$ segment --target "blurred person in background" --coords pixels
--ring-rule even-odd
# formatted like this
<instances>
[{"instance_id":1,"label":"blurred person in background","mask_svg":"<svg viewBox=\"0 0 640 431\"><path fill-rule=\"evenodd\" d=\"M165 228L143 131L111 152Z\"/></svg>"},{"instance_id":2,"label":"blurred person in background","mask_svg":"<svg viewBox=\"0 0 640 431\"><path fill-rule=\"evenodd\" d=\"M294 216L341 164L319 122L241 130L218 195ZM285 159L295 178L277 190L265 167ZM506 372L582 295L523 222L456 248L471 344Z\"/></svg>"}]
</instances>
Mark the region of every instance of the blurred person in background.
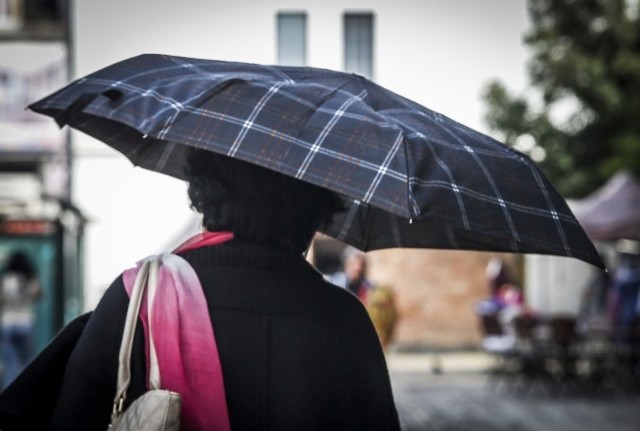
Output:
<instances>
[{"instance_id":1,"label":"blurred person in background","mask_svg":"<svg viewBox=\"0 0 640 431\"><path fill-rule=\"evenodd\" d=\"M612 274L610 306L612 324L624 337L633 323L637 320L640 315L640 255L632 253L620 253L619 262Z\"/></svg>"},{"instance_id":2,"label":"blurred person in background","mask_svg":"<svg viewBox=\"0 0 640 431\"><path fill-rule=\"evenodd\" d=\"M17 251L12 253L0 275L0 312L2 363L2 388L6 387L16 377L31 358L33 353L32 348L33 329L35 318L34 304L41 294L41 287L33 265L25 252Z\"/></svg>"},{"instance_id":3,"label":"blurred person in background","mask_svg":"<svg viewBox=\"0 0 640 431\"><path fill-rule=\"evenodd\" d=\"M374 288L371 292L366 307L373 323L383 348L387 348L392 339L398 319L398 312L395 297L395 291L391 286L383 285Z\"/></svg>"},{"instance_id":4,"label":"blurred person in background","mask_svg":"<svg viewBox=\"0 0 640 431\"><path fill-rule=\"evenodd\" d=\"M509 269L501 257L492 257L488 263L485 272L488 294L487 298L480 301L476 306L476 310L479 315L489 315L498 313L504 306L503 297L507 286L513 285L513 278Z\"/></svg>"},{"instance_id":5,"label":"blurred person in background","mask_svg":"<svg viewBox=\"0 0 640 431\"><path fill-rule=\"evenodd\" d=\"M366 278L367 268L367 264L366 255L353 247L349 246L342 253L343 270L332 274L329 278L330 282L348 291L358 298L362 303L366 304L373 287L372 283Z\"/></svg>"}]
</instances>

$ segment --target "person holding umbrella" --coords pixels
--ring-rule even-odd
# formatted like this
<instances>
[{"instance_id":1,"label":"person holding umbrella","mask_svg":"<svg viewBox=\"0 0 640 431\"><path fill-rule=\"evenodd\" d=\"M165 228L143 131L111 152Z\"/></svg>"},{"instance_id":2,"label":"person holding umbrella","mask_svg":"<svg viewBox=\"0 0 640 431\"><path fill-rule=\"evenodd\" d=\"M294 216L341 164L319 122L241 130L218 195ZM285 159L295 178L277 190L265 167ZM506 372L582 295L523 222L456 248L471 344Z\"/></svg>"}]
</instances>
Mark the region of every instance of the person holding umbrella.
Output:
<instances>
[{"instance_id":1,"label":"person holding umbrella","mask_svg":"<svg viewBox=\"0 0 640 431\"><path fill-rule=\"evenodd\" d=\"M176 250L195 271L201 283L214 332L224 379L224 396L232 429L391 430L400 428L380 342L362 304L351 294L327 283L301 257L316 229L363 251L399 247L481 250L571 256L602 267L601 259L563 199L530 159L498 142L357 75L306 67L283 67L147 54L116 63L74 82L29 107L99 139L126 155L134 164L188 181L193 206L204 214L205 233ZM89 320L69 359L51 422L60 429L99 429L107 424L117 369L115 346L122 332L129 271L114 282ZM144 391L145 357L143 335L136 340L130 400ZM6 398L0 396L0 426Z\"/></svg>"},{"instance_id":2,"label":"person holding umbrella","mask_svg":"<svg viewBox=\"0 0 640 431\"><path fill-rule=\"evenodd\" d=\"M189 183L189 194L193 207L203 214L204 235L178 252L196 271L204 292L215 336L224 378L224 389L231 429L318 430L389 430L400 429L384 357L378 338L365 309L355 296L327 282L306 262L303 255L315 232L344 207L340 197L332 192L248 163L203 150L192 150L187 158L185 173ZM95 310L69 359L56 404L49 425L50 429L79 430L100 430L108 427L116 384L118 350L128 301L122 277L117 277ZM145 390L145 339L140 333L134 344L132 380L127 400L136 400ZM205 245L215 233L225 232L222 243Z\"/></svg>"}]
</instances>

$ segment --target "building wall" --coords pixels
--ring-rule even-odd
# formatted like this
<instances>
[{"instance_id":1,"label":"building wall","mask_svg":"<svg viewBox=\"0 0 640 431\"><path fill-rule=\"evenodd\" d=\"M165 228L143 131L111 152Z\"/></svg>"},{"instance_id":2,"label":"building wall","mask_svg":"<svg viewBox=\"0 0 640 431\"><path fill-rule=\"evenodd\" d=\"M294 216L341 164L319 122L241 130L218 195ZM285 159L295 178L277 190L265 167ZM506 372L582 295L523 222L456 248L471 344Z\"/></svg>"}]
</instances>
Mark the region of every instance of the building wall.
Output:
<instances>
[{"instance_id":1,"label":"building wall","mask_svg":"<svg viewBox=\"0 0 640 431\"><path fill-rule=\"evenodd\" d=\"M475 307L478 301L487 297L488 288L485 270L490 258L498 255L489 253L479 252L432 250L381 250L368 253L369 271L370 278L378 286L390 286L395 292L399 318L393 341L398 347L414 346L446 348L478 346L481 336L479 321L475 312ZM513 255L500 254L506 263L516 271L517 266Z\"/></svg>"},{"instance_id":2,"label":"building wall","mask_svg":"<svg viewBox=\"0 0 640 431\"><path fill-rule=\"evenodd\" d=\"M374 13L374 78L378 83L467 125L485 132L480 92L490 78L499 78L516 91L524 89L524 65L526 53L521 43L521 34L527 24L524 1L502 0L451 0L446 2L433 0L324 0L320 1L274 0L184 0L180 1L158 0L75 0L73 12L76 76L82 76L124 58L149 52L235 61L276 63L276 16L279 11L306 11L308 27L307 57L309 66L342 69L342 16L345 11L370 11ZM126 267L145 255L163 250L176 236L185 235L195 216L189 211L184 183L132 167L128 161L102 144L78 133L73 133L75 157L73 177L73 198L91 220L86 233L86 264L87 308L93 307L108 284ZM477 339L476 325L472 311L473 300L484 294L482 277L487 258L483 254L430 251L387 251L371 253L373 279L394 284L403 316L398 338L406 343L467 343Z\"/></svg>"},{"instance_id":3,"label":"building wall","mask_svg":"<svg viewBox=\"0 0 640 431\"><path fill-rule=\"evenodd\" d=\"M599 270L593 266L576 259L554 256L531 255L526 257L527 272L526 281L528 301L532 308L548 315L557 314L577 315L583 305L585 290L589 283Z\"/></svg>"}]
</instances>

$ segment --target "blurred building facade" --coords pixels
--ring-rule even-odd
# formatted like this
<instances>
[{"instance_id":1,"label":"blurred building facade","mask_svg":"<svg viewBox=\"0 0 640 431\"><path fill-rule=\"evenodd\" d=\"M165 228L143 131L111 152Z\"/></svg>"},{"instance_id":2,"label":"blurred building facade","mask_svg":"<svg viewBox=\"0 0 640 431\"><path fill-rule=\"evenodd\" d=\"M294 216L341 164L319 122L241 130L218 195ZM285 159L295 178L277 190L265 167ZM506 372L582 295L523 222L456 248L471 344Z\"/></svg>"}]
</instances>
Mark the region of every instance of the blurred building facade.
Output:
<instances>
[{"instance_id":1,"label":"blurred building facade","mask_svg":"<svg viewBox=\"0 0 640 431\"><path fill-rule=\"evenodd\" d=\"M70 154L67 134L60 132L54 123L25 109L28 104L56 89L68 81L70 76L70 53L66 1L5 0L0 3L0 276L13 255L23 253L32 264L41 287L41 294L35 306L34 349L41 349L65 323L83 310L82 271L83 215L72 203L70 191Z\"/></svg>"}]
</instances>

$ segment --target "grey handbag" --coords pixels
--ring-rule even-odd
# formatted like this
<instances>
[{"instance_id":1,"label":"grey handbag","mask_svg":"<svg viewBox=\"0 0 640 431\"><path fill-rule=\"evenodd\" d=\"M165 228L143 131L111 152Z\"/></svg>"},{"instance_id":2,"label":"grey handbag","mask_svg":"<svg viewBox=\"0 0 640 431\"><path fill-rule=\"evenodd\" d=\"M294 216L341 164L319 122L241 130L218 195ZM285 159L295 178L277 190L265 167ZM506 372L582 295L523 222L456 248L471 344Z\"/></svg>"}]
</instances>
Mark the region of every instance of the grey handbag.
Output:
<instances>
[{"instance_id":1,"label":"grey handbag","mask_svg":"<svg viewBox=\"0 0 640 431\"><path fill-rule=\"evenodd\" d=\"M153 341L151 322L152 303L157 286L157 276L160 263L160 256L145 261L138 272L130 298L119 355L119 364L117 388L109 431L154 431L158 430L173 431L178 431L180 427L181 398L179 393L160 389L160 376L157 358ZM131 378L130 367L134 332L138 317L145 285L147 289L149 347L150 351L149 390L136 400L125 410L123 408Z\"/></svg>"}]
</instances>

